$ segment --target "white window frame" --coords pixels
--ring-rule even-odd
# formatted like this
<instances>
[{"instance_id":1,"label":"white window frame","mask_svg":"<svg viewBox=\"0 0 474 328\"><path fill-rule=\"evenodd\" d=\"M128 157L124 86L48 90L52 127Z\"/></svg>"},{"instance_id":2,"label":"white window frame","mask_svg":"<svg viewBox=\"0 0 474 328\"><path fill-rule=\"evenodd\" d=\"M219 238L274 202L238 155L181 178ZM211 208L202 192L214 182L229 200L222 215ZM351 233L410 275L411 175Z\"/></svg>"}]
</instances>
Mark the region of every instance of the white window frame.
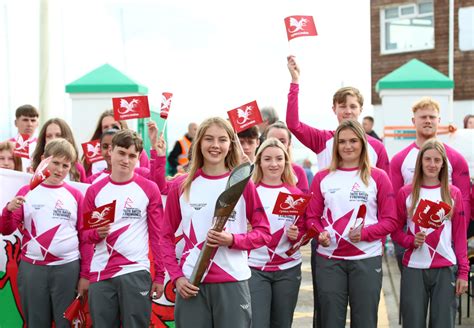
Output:
<instances>
[{"instance_id":1,"label":"white window frame","mask_svg":"<svg viewBox=\"0 0 474 328\"><path fill-rule=\"evenodd\" d=\"M434 28L434 19L435 21L434 8L432 13L420 14L419 15L418 6L421 3L430 2L427 1L423 2L419 2L415 3L392 6L382 7L379 12L380 18L380 55L414 52L423 51L435 49L435 40L433 40L433 47L424 47L408 49L397 49L389 50L385 49L386 33L386 23L393 20L404 19L410 19L414 18L432 16L433 18L433 30ZM385 9L398 8L398 17L386 19L385 16ZM402 9L410 7L414 7L414 13L409 15L402 15ZM432 1L434 7L436 1Z\"/></svg>"}]
</instances>

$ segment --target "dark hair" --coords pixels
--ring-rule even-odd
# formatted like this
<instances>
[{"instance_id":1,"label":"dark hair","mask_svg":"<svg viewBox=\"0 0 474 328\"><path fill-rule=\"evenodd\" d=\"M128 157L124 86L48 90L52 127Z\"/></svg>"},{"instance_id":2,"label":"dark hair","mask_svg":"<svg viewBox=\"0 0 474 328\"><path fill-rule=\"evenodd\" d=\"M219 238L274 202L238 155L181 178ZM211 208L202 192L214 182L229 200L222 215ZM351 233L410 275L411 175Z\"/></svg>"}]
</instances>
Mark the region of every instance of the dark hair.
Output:
<instances>
[{"instance_id":1,"label":"dark hair","mask_svg":"<svg viewBox=\"0 0 474 328\"><path fill-rule=\"evenodd\" d=\"M117 146L122 147L127 149L132 146L135 146L136 150L139 154L142 152L143 148L143 142L139 135L134 131L127 129L126 130L122 130L116 133L115 134L112 140L112 149L113 149Z\"/></svg>"},{"instance_id":2,"label":"dark hair","mask_svg":"<svg viewBox=\"0 0 474 328\"><path fill-rule=\"evenodd\" d=\"M468 122L470 118L474 118L474 115L470 114L469 114L465 116L463 120L464 128L465 129L467 128Z\"/></svg>"},{"instance_id":3,"label":"dark hair","mask_svg":"<svg viewBox=\"0 0 474 328\"><path fill-rule=\"evenodd\" d=\"M26 104L17 108L15 113L16 119L20 118L21 116L32 117L39 117L39 113L37 109L33 106L28 104Z\"/></svg>"},{"instance_id":4,"label":"dark hair","mask_svg":"<svg viewBox=\"0 0 474 328\"><path fill-rule=\"evenodd\" d=\"M259 131L257 126L253 126L243 131L238 133L238 137L241 138L258 139L259 137Z\"/></svg>"},{"instance_id":5,"label":"dark hair","mask_svg":"<svg viewBox=\"0 0 474 328\"><path fill-rule=\"evenodd\" d=\"M37 139L37 143L32 158L32 167L35 171L41 161L41 156L44 154L46 145L46 131L48 127L52 124L58 125L61 131L61 137L68 141L72 146L77 156L78 153L78 149L77 149L72 131L67 123L63 120L59 118L52 118L45 122L40 131ZM77 157L76 157L72 162L70 173L70 177L72 181L80 181L80 174L75 165L77 161Z\"/></svg>"},{"instance_id":6,"label":"dark hair","mask_svg":"<svg viewBox=\"0 0 474 328\"><path fill-rule=\"evenodd\" d=\"M278 113L276 111L274 107L268 106L267 107L263 107L260 111L263 121L267 121L269 126L271 124L272 124L278 121L279 119Z\"/></svg>"},{"instance_id":7,"label":"dark hair","mask_svg":"<svg viewBox=\"0 0 474 328\"><path fill-rule=\"evenodd\" d=\"M119 132L120 130L114 128L110 128L112 129L109 129L103 132L101 136L100 137L100 143L102 143L104 137L107 136L112 136Z\"/></svg>"},{"instance_id":8,"label":"dark hair","mask_svg":"<svg viewBox=\"0 0 474 328\"><path fill-rule=\"evenodd\" d=\"M374 123L374 118L371 116L366 116L362 119L365 120L367 120L371 122L372 123Z\"/></svg>"}]
</instances>

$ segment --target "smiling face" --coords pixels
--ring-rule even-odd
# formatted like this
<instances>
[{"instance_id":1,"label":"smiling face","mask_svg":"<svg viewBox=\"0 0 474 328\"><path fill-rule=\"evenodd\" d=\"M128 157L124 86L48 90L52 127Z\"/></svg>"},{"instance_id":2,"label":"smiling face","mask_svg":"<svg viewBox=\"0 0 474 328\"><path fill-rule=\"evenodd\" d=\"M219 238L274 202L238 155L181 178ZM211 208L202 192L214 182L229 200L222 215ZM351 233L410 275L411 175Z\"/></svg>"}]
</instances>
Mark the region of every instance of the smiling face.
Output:
<instances>
[{"instance_id":1,"label":"smiling face","mask_svg":"<svg viewBox=\"0 0 474 328\"><path fill-rule=\"evenodd\" d=\"M50 172L50 176L44 182L49 185L59 185L63 182L64 178L68 175L71 168L71 161L63 157L58 157L54 156L49 164L47 168Z\"/></svg>"},{"instance_id":2,"label":"smiling face","mask_svg":"<svg viewBox=\"0 0 474 328\"><path fill-rule=\"evenodd\" d=\"M204 166L210 165L214 166L219 165L225 165L225 159L229 151L231 142L230 138L228 134L225 129L213 123L204 133L203 137L201 141L200 148L203 156Z\"/></svg>"},{"instance_id":3,"label":"smiling face","mask_svg":"<svg viewBox=\"0 0 474 328\"><path fill-rule=\"evenodd\" d=\"M333 104L333 111L336 115L338 122L340 123L344 120L352 119L353 120L357 120L360 115L362 108L357 98L357 97L350 95L346 95L345 102Z\"/></svg>"},{"instance_id":4,"label":"smiling face","mask_svg":"<svg viewBox=\"0 0 474 328\"><path fill-rule=\"evenodd\" d=\"M260 162L260 166L262 171L262 181L264 182L277 181L281 183L282 179L282 175L284 171L285 165L285 155L282 149L275 147L270 146L263 150L261 154Z\"/></svg>"},{"instance_id":5,"label":"smiling face","mask_svg":"<svg viewBox=\"0 0 474 328\"><path fill-rule=\"evenodd\" d=\"M423 153L422 160L422 166L423 176L427 178L434 179L439 179L439 174L443 166L443 159L441 154L435 149L428 149Z\"/></svg>"},{"instance_id":6,"label":"smiling face","mask_svg":"<svg viewBox=\"0 0 474 328\"><path fill-rule=\"evenodd\" d=\"M344 129L339 132L338 145L338 153L341 159L341 167L350 168L358 166L362 149L362 142L355 133L355 132L350 129Z\"/></svg>"}]
</instances>

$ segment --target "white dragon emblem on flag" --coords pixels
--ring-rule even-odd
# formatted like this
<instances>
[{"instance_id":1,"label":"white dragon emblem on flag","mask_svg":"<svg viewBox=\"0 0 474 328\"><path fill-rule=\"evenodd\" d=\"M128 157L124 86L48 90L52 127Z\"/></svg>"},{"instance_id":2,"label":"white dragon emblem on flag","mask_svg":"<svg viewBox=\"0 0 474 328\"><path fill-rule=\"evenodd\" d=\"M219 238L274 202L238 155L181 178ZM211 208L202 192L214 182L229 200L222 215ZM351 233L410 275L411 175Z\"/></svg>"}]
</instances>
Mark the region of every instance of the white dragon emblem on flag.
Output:
<instances>
[{"instance_id":1,"label":"white dragon emblem on flag","mask_svg":"<svg viewBox=\"0 0 474 328\"><path fill-rule=\"evenodd\" d=\"M290 27L288 30L288 32L293 33L304 30L305 27L307 22L307 19L305 18L304 17L299 20L293 17L291 17L290 20ZM292 30L291 27L294 27Z\"/></svg>"},{"instance_id":2,"label":"white dragon emblem on flag","mask_svg":"<svg viewBox=\"0 0 474 328\"><path fill-rule=\"evenodd\" d=\"M124 114L126 114L130 112L133 112L137 106L140 100L134 99L129 102L127 100L123 99L121 99L120 103L120 107L118 110L119 113L123 115Z\"/></svg>"},{"instance_id":3,"label":"white dragon emblem on flag","mask_svg":"<svg viewBox=\"0 0 474 328\"><path fill-rule=\"evenodd\" d=\"M305 201L304 198L297 198L296 200L290 195L288 195L285 201L280 205L281 209L286 210L290 209L294 209Z\"/></svg>"},{"instance_id":4,"label":"white dragon emblem on flag","mask_svg":"<svg viewBox=\"0 0 474 328\"><path fill-rule=\"evenodd\" d=\"M251 115L252 111L252 106L247 106L244 110L240 108L237 109L237 113L238 117L237 119L237 123L241 125L245 123L249 120L249 116Z\"/></svg>"}]
</instances>

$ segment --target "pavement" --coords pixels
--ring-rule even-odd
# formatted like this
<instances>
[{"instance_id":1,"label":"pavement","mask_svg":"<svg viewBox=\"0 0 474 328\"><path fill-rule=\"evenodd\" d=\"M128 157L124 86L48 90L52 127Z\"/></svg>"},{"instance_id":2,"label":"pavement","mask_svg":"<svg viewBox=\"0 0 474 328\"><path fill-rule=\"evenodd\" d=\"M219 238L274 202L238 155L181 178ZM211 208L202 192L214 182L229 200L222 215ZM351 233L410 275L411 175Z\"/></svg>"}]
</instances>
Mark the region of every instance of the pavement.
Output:
<instances>
[{"instance_id":1,"label":"pavement","mask_svg":"<svg viewBox=\"0 0 474 328\"><path fill-rule=\"evenodd\" d=\"M385 255L382 262L383 276L383 282L378 313L378 327L385 328L399 328L399 307L400 273L394 255ZM311 328L313 319L313 295L311 275L310 256L310 245L307 245L302 248L303 261L302 266L302 279L297 306L295 310L293 324L293 328ZM456 321L456 327L474 327L474 299L471 298L470 309L470 317L467 317L467 297L466 293L461 300L461 325L459 325L459 312ZM350 327L349 309L347 310L348 315L346 323L346 327Z\"/></svg>"}]
</instances>

